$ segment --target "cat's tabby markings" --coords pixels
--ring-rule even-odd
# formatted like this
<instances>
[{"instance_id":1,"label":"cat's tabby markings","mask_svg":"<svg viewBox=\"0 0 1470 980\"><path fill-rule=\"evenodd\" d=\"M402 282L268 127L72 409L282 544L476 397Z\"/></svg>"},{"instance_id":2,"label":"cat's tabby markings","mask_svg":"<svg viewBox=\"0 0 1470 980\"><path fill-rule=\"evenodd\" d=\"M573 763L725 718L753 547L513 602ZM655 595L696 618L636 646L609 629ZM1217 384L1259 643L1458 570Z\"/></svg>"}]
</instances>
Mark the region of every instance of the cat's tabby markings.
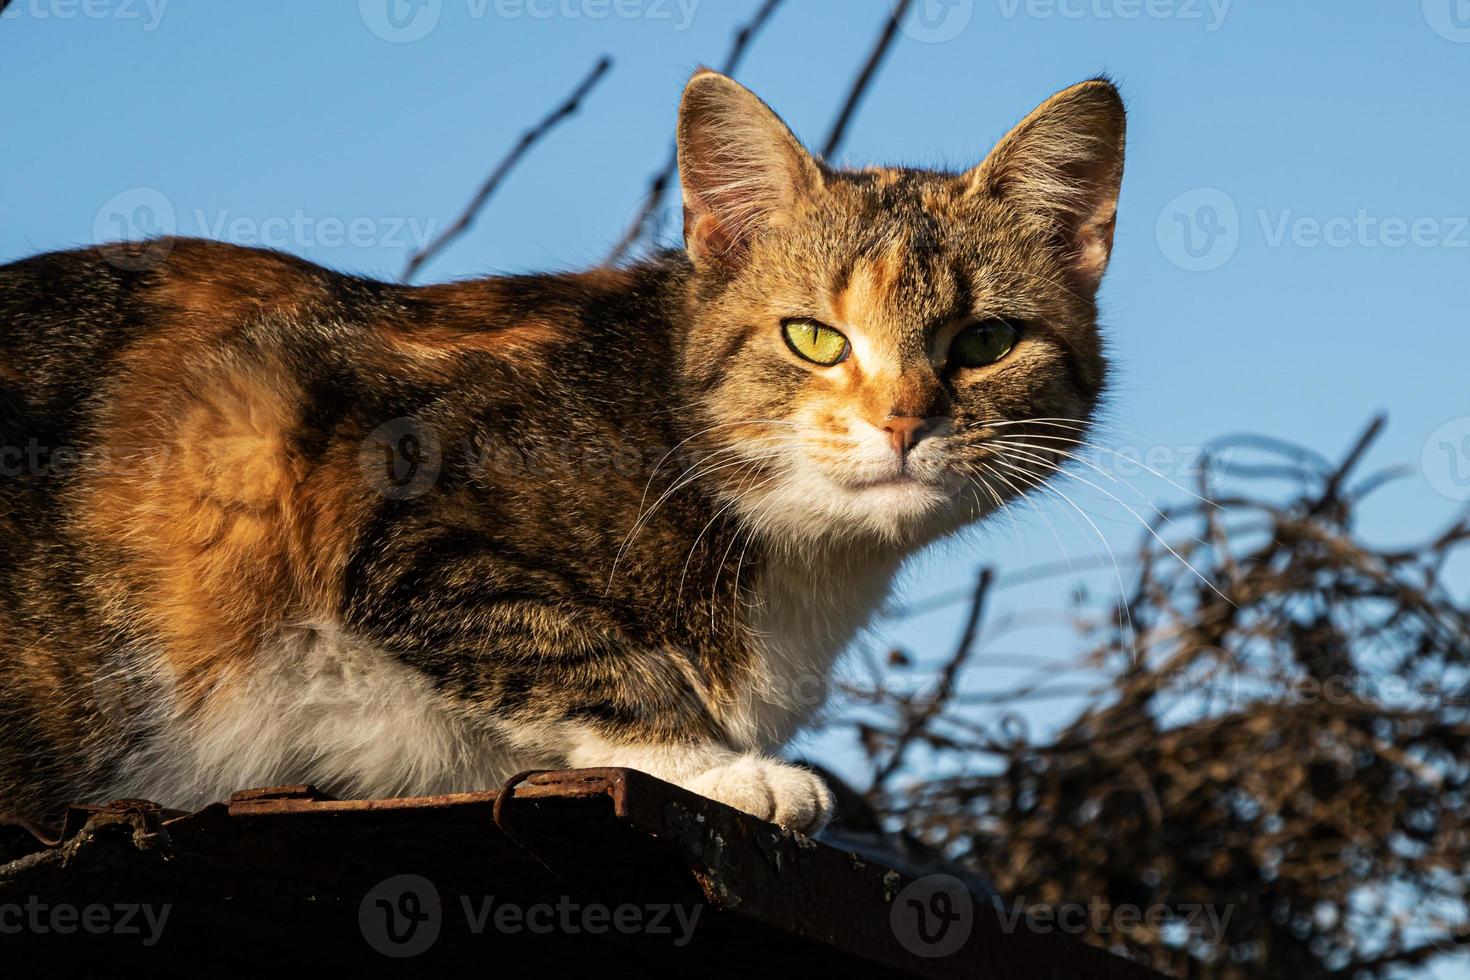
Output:
<instances>
[{"instance_id":1,"label":"cat's tabby markings","mask_svg":"<svg viewBox=\"0 0 1470 980\"><path fill-rule=\"evenodd\" d=\"M338 274L280 254L191 240L45 254L0 269L0 811L46 819L67 801L134 796L192 808L246 786L308 782L347 796L482 790L522 766L633 766L797 829L820 827L831 799L815 776L769 757L820 704L832 660L869 618L906 555L988 514L1044 477L1069 443L1034 419L1089 419L1104 381L1094 297L1108 258L1123 157L1124 109L1110 84L1092 80L1051 98L966 174L900 169L837 170L813 158L761 101L722 75L701 71L687 85L678 125L687 248L624 269L487 279L412 289ZM995 444L1000 432L1030 436L1027 456Z\"/></svg>"}]
</instances>

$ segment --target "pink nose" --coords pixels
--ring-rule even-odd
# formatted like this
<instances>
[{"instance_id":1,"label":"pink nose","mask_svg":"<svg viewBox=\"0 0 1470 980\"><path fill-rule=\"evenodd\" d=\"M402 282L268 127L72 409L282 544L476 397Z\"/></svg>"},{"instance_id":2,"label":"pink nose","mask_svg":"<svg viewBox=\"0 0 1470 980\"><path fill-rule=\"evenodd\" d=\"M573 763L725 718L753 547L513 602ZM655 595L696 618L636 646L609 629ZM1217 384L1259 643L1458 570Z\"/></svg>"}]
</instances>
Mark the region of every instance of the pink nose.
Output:
<instances>
[{"instance_id":1,"label":"pink nose","mask_svg":"<svg viewBox=\"0 0 1470 980\"><path fill-rule=\"evenodd\" d=\"M894 450L901 457L906 456L909 451L924 435L925 419L917 416L890 416L884 421L882 428Z\"/></svg>"}]
</instances>

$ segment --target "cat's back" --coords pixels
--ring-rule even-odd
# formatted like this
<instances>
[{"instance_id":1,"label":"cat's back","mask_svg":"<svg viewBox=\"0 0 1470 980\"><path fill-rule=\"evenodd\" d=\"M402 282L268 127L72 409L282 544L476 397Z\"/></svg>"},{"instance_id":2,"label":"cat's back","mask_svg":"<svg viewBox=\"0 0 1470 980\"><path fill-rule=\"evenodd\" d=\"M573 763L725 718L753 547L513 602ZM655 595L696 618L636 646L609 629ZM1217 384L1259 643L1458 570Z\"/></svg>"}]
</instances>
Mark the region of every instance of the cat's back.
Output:
<instances>
[{"instance_id":1,"label":"cat's back","mask_svg":"<svg viewBox=\"0 0 1470 980\"><path fill-rule=\"evenodd\" d=\"M0 803L28 796L39 809L108 783L121 751L149 717L97 696L120 677L169 676L178 710L190 710L271 661L288 625L334 622L342 612L349 562L374 553L395 528L463 527L472 519L512 528L534 524L517 495L549 509L556 503L517 476L490 492L462 458L471 433L486 427L526 444L548 444L592 419L622 418L613 401L643 402L664 357L664 340L646 327L658 294L645 275L623 271L494 278L417 288L345 275L278 252L181 239L45 254L0 267L0 634L0 721L18 740L0 748ZM443 464L431 492L397 471L403 441L424 425L437 434ZM33 767L46 751L56 754L56 780Z\"/></svg>"},{"instance_id":2,"label":"cat's back","mask_svg":"<svg viewBox=\"0 0 1470 980\"><path fill-rule=\"evenodd\" d=\"M143 243L108 245L42 254L0 266L0 380L23 391L37 406L80 394L87 378L107 373L110 362L130 347L150 337L172 337L180 341L205 341L211 328L218 336L255 314L297 307L301 300L321 293L339 274L279 253L193 239L161 239Z\"/></svg>"},{"instance_id":3,"label":"cat's back","mask_svg":"<svg viewBox=\"0 0 1470 980\"><path fill-rule=\"evenodd\" d=\"M151 635L216 636L230 649L246 649L262 625L293 612L310 619L336 610L339 583L351 551L385 510L462 508L491 475L471 468L482 432L529 447L630 435L664 417L647 409L668 360L667 340L658 330L661 270L599 270L573 274L498 277L415 288L339 273L282 253L193 239L162 239L43 255L0 267L0 521L0 560L12 594L42 601L62 595L64 571L93 609L121 609L127 626L145 623ZM517 472L495 487L499 523L513 529L566 506ZM420 441L430 431L443 464L434 495L394 485L405 441ZM241 600L242 569L252 574L249 603Z\"/></svg>"}]
</instances>

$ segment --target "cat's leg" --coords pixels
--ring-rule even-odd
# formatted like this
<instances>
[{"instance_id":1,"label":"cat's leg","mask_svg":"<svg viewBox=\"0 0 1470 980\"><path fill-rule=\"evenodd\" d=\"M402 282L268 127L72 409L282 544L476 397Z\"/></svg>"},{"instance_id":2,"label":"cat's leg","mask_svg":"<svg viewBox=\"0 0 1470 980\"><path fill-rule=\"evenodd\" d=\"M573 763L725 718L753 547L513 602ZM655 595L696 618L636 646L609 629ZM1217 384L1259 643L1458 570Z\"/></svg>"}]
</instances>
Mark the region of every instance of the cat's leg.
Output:
<instances>
[{"instance_id":1,"label":"cat's leg","mask_svg":"<svg viewBox=\"0 0 1470 980\"><path fill-rule=\"evenodd\" d=\"M418 535L399 524L395 532L363 555L351 574L344 611L348 629L421 673L439 690L503 737L526 758L558 760L572 767L632 767L766 819L809 832L821 827L831 812L831 796L821 780L807 771L757 753L731 736L720 720L719 706L730 699L715 690L699 658L672 645L648 646L629 634L621 621L547 570L507 561L496 547L461 533L444 546L442 533Z\"/></svg>"},{"instance_id":2,"label":"cat's leg","mask_svg":"<svg viewBox=\"0 0 1470 980\"><path fill-rule=\"evenodd\" d=\"M811 834L825 826L833 811L833 796L821 778L810 771L755 752L741 752L709 742L655 744L611 740L586 730L575 738L567 755L568 765L578 768L600 766L624 767L640 770L758 817Z\"/></svg>"}]
</instances>

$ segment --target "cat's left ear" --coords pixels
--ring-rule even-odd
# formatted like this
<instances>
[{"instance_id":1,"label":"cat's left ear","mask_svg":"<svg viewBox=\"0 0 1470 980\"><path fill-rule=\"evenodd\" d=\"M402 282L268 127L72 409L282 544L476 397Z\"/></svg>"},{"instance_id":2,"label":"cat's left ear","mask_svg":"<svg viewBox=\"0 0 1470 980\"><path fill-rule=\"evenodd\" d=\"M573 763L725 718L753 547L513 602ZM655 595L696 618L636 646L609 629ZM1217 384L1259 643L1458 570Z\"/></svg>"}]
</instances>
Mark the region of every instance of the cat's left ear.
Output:
<instances>
[{"instance_id":1,"label":"cat's left ear","mask_svg":"<svg viewBox=\"0 0 1470 980\"><path fill-rule=\"evenodd\" d=\"M753 239L764 231L793 221L803 201L820 190L823 182L821 168L778 116L753 93L724 75L704 68L689 80L681 101L677 139L679 171L683 194L686 249L696 266L737 263Z\"/></svg>"},{"instance_id":2,"label":"cat's left ear","mask_svg":"<svg viewBox=\"0 0 1470 980\"><path fill-rule=\"evenodd\" d=\"M1090 292L1097 290L1111 253L1124 159L1126 111L1116 88L1106 80L1096 79L1068 88L1043 103L1012 130L981 164L962 176L967 194L1007 202L1037 223L1063 251L1076 284Z\"/></svg>"}]
</instances>

